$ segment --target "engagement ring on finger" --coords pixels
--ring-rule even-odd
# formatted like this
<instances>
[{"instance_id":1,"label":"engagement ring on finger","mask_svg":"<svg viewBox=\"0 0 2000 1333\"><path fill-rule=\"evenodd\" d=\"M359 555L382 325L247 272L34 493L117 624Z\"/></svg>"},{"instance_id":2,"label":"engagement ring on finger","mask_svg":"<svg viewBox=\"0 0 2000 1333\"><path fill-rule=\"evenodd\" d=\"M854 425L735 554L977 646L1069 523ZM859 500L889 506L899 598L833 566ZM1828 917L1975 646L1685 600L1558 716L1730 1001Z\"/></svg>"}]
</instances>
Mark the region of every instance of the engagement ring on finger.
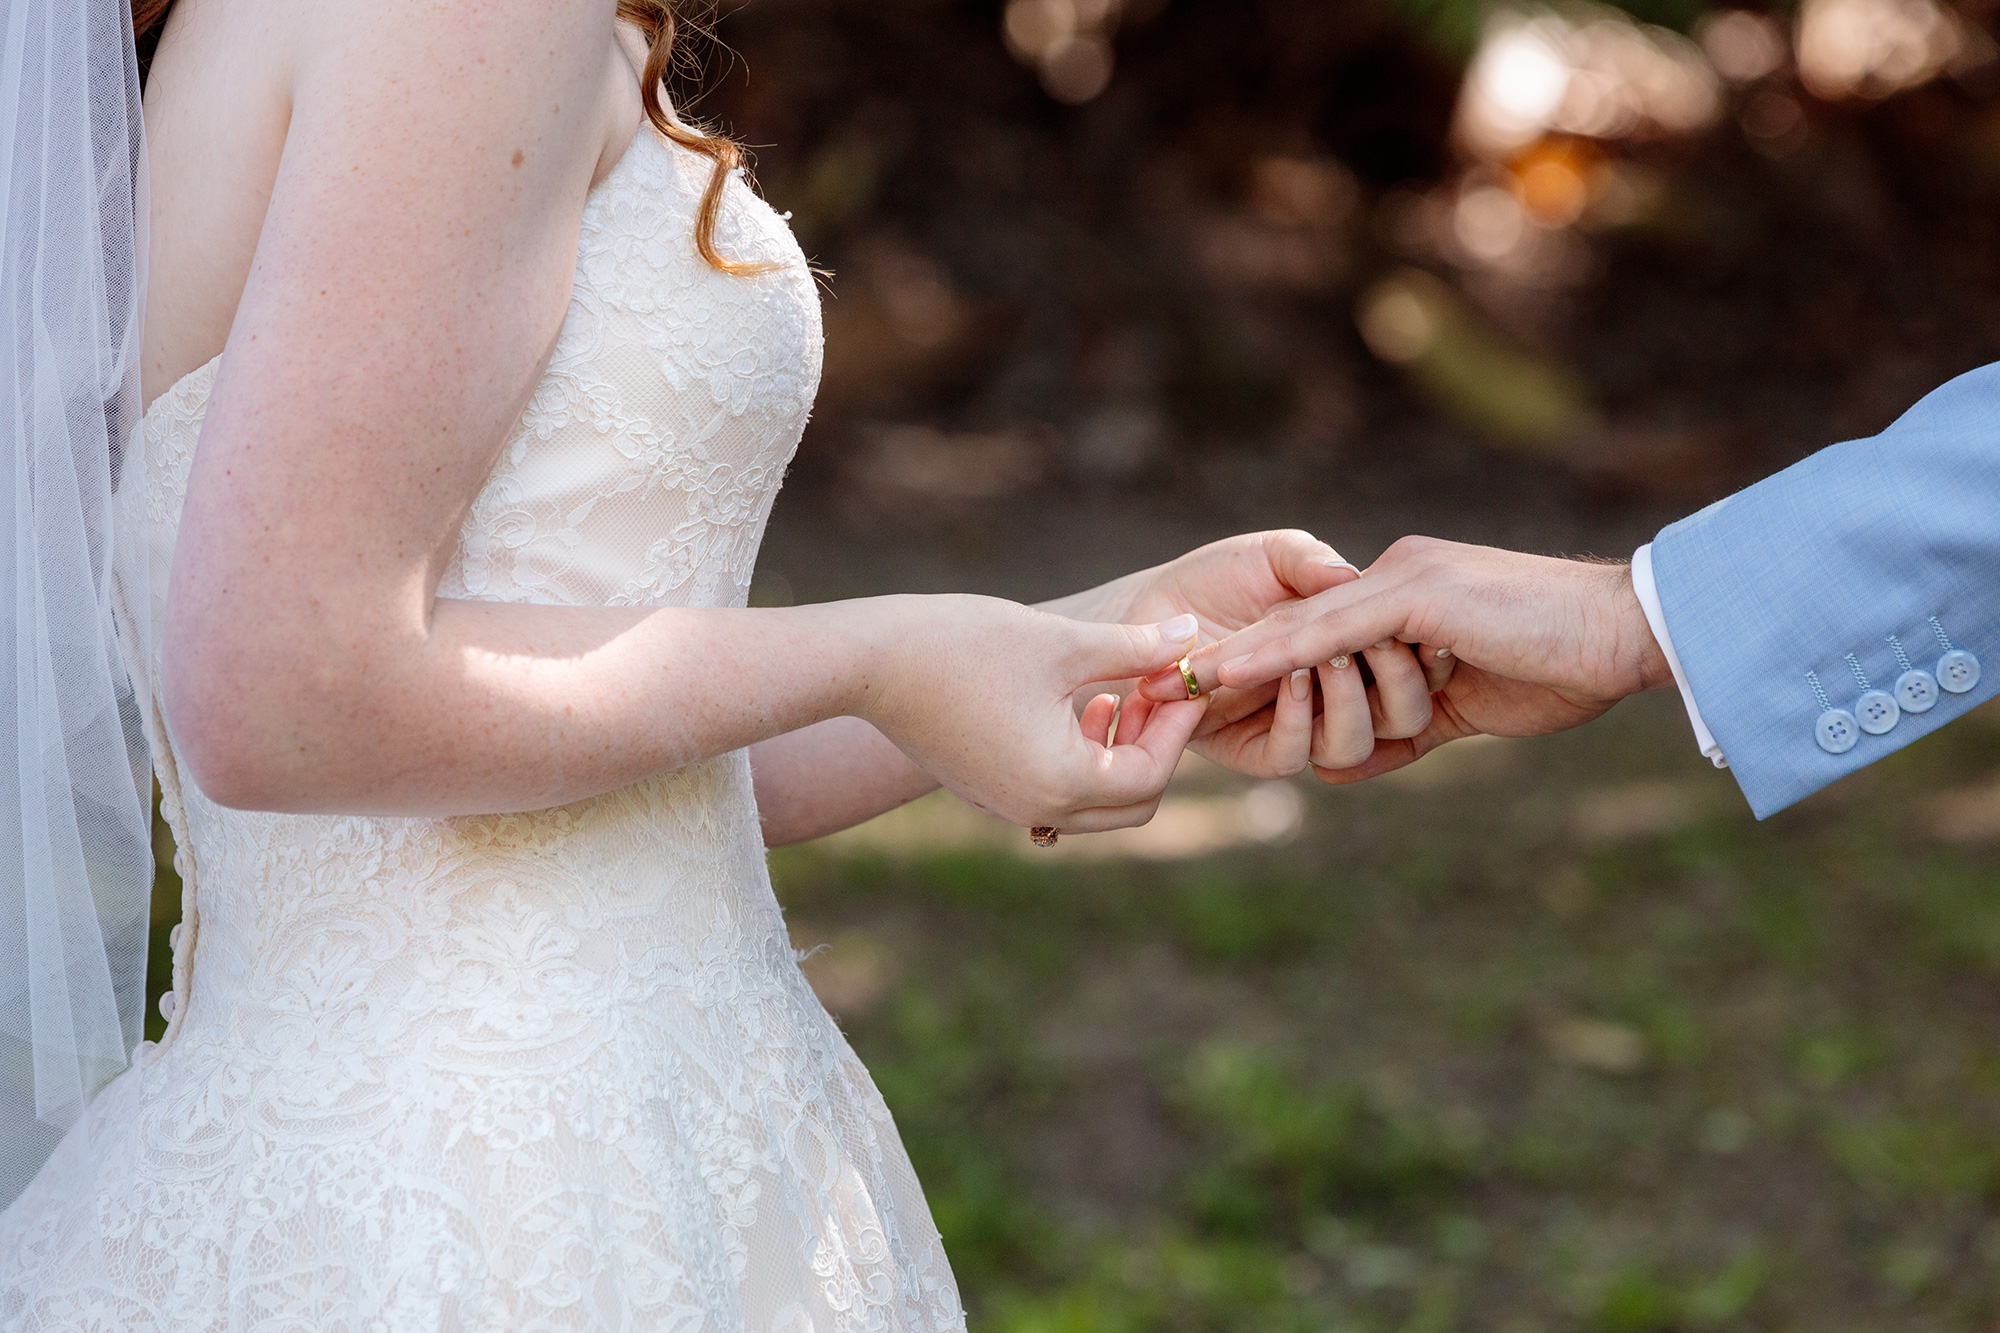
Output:
<instances>
[{"instance_id":1,"label":"engagement ring on finger","mask_svg":"<svg viewBox=\"0 0 2000 1333\"><path fill-rule=\"evenodd\" d=\"M1048 826L1034 826L1029 829L1031 839L1037 847L1046 848L1052 847L1056 844L1058 837L1058 829Z\"/></svg>"}]
</instances>

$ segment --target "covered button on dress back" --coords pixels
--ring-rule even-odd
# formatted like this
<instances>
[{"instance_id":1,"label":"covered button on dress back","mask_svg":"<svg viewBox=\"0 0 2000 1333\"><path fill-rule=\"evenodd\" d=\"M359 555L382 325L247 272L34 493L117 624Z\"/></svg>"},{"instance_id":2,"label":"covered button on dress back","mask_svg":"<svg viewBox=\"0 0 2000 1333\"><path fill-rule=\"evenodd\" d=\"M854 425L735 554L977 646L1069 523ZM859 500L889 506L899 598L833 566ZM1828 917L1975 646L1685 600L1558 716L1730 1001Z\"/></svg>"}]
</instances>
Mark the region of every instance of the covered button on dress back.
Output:
<instances>
[{"instance_id":1,"label":"covered button on dress back","mask_svg":"<svg viewBox=\"0 0 2000 1333\"><path fill-rule=\"evenodd\" d=\"M1842 754L1850 750L1858 743L1860 728L1853 714L1844 709L1828 709L1820 714L1815 725L1815 739L1820 748L1831 754Z\"/></svg>"}]
</instances>

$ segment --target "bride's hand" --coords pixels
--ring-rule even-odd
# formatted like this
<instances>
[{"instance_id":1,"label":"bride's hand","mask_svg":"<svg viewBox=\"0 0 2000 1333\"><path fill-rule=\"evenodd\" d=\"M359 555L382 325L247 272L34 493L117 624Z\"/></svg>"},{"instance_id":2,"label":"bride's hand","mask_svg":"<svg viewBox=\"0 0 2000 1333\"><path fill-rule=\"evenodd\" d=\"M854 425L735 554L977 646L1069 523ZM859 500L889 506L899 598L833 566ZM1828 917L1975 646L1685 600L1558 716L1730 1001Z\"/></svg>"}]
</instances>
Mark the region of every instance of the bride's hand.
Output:
<instances>
[{"instance_id":1,"label":"bride's hand","mask_svg":"<svg viewBox=\"0 0 2000 1333\"><path fill-rule=\"evenodd\" d=\"M1140 824L1149 819L1206 705L1182 700L1145 710L1112 744L1084 734L1071 699L1087 685L1147 675L1173 663L1197 643L1198 623L1192 614L1171 615L1164 624L1092 624L990 598L956 596L898 600L909 611L890 628L887 669L863 714L922 768L969 803L1021 825L1087 832Z\"/></svg>"},{"instance_id":2,"label":"bride's hand","mask_svg":"<svg viewBox=\"0 0 2000 1333\"><path fill-rule=\"evenodd\" d=\"M1405 645L1390 643L1361 653L1376 684L1366 687L1352 657L1318 665L1319 705L1315 705L1313 668L1245 690L1216 689L1190 744L1198 754L1232 771L1261 778L1290 777L1311 763L1324 768L1346 768L1372 752L1377 737L1406 737L1421 733L1431 720L1430 693L1423 674ZM1222 639L1258 622L1282 605L1332 589L1359 577L1358 571L1326 543L1301 530L1277 530L1226 538L1119 582L1129 599L1120 618L1144 623L1184 609L1199 617L1205 642ZM1161 677L1167 684L1129 697L1119 717L1119 737L1144 721L1152 701L1173 699L1177 672ZM1100 697L1085 710L1086 733L1106 739L1112 706Z\"/></svg>"}]
</instances>

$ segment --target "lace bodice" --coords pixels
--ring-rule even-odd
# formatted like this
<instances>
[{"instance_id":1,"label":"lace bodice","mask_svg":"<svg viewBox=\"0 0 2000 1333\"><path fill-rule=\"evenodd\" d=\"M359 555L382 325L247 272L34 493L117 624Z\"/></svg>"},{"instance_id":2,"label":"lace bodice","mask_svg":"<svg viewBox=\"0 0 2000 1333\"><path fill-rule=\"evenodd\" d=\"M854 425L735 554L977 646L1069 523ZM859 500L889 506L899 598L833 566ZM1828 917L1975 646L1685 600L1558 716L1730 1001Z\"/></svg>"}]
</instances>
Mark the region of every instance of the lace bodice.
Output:
<instances>
[{"instance_id":1,"label":"lace bodice","mask_svg":"<svg viewBox=\"0 0 2000 1333\"><path fill-rule=\"evenodd\" d=\"M221 809L184 779L156 702L152 739L186 890L163 1041L144 1046L0 1223L0 1329L662 1329L785 1333L962 1328L956 1295L930 1219L879 1095L800 975L767 879L746 755L726 755L558 810L442 820L270 815ZM573 297L548 368L465 521L441 596L581 605L743 605L773 495L803 428L821 364L814 282L785 226L740 179L729 182L716 239L724 254L778 266L748 279L719 273L694 254L691 230L709 164L644 130L585 208ZM150 542L156 628L186 481L217 364L179 382L148 412L144 487L128 487L127 532Z\"/></svg>"}]
</instances>

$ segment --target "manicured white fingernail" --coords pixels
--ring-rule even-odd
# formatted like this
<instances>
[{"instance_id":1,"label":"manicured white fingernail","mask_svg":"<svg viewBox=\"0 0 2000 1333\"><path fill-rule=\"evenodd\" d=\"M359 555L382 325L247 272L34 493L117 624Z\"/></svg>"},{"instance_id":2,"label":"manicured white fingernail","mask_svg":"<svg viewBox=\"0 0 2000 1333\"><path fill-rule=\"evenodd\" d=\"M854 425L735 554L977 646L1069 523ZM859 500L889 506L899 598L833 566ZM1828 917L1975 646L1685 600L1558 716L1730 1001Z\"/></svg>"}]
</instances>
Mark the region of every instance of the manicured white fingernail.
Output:
<instances>
[{"instance_id":1,"label":"manicured white fingernail","mask_svg":"<svg viewBox=\"0 0 2000 1333\"><path fill-rule=\"evenodd\" d=\"M1340 670L1347 669L1351 664L1351 657L1345 653L1331 659L1329 664L1333 669Z\"/></svg>"},{"instance_id":2,"label":"manicured white fingernail","mask_svg":"<svg viewBox=\"0 0 2000 1333\"><path fill-rule=\"evenodd\" d=\"M1435 653L1436 659L1445 659L1452 656L1450 648L1438 648Z\"/></svg>"},{"instance_id":3,"label":"manicured white fingernail","mask_svg":"<svg viewBox=\"0 0 2000 1333\"><path fill-rule=\"evenodd\" d=\"M1223 663L1218 670L1219 674L1230 672L1235 669L1250 661L1252 654L1245 654Z\"/></svg>"},{"instance_id":4,"label":"manicured white fingernail","mask_svg":"<svg viewBox=\"0 0 2000 1333\"><path fill-rule=\"evenodd\" d=\"M1199 622L1194 615L1184 613L1159 624L1157 629L1163 641L1169 643L1180 643L1194 639L1199 632Z\"/></svg>"},{"instance_id":5,"label":"manicured white fingernail","mask_svg":"<svg viewBox=\"0 0 2000 1333\"><path fill-rule=\"evenodd\" d=\"M1308 667L1293 671L1290 681L1291 695L1295 702L1306 702L1311 696L1311 671Z\"/></svg>"},{"instance_id":6,"label":"manicured white fingernail","mask_svg":"<svg viewBox=\"0 0 2000 1333\"><path fill-rule=\"evenodd\" d=\"M1336 556L1324 559L1322 563L1328 567L1349 569L1360 575L1360 569L1352 563Z\"/></svg>"}]
</instances>

